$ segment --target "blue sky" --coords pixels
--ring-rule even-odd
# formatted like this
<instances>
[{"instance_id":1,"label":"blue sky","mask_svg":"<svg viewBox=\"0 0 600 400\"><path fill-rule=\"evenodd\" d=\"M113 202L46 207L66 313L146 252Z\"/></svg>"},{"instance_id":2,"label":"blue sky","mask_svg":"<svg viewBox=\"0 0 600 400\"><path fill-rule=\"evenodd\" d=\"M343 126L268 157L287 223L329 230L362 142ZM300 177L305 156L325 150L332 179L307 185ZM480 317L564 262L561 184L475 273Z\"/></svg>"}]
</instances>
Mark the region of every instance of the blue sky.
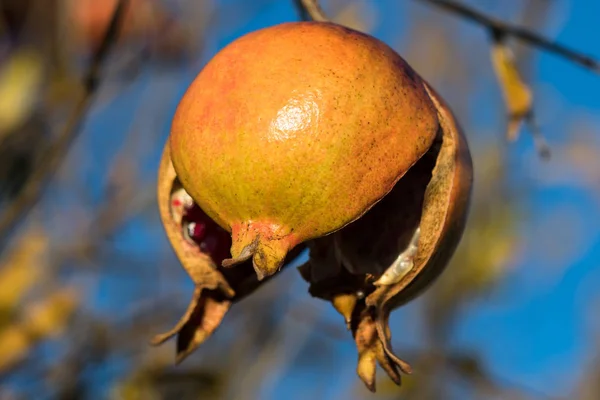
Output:
<instances>
[{"instance_id":1,"label":"blue sky","mask_svg":"<svg viewBox=\"0 0 600 400\"><path fill-rule=\"evenodd\" d=\"M530 138L525 136L511 148L511 178L515 185L529 185L522 200L529 211L521 226L528 247L516 267L497 291L467 311L453 338L453 344L459 347L480 349L493 375L500 380L520 385L542 393L564 393L573 386L590 357L589 348L594 345L589 315L592 306L600 300L596 289L600 283L600 215L597 196L588 186L555 183L550 179L539 181L537 177L550 177L561 172L562 164L553 161L546 163L536 161ZM550 143L565 143L579 133L572 125L579 119L588 121L593 133L600 135L600 77L551 54L539 52L534 59L532 85L537 97L536 108L541 116L544 131ZM165 139L168 132L168 115L173 112L181 95L196 72L190 69L175 76L162 76L157 82L150 71L111 103L96 110L91 116L84 136L77 146L91 146L96 150L81 171L89 181L90 191L96 187L94 178L100 175L121 137L102 133L129 128L133 123L133 105L145 101L154 93L144 88L150 81L164 98L163 116L153 116L159 124L150 122L134 127L141 130L155 130L152 134ZM600 1L582 0L566 6L564 0L552 16L545 32L560 41L600 59L600 28L596 22L600 11ZM237 26L215 27L205 49L206 60L224 45L246 32L276 23L298 19L295 10L288 1L271 1L262 6L257 13L245 15ZM379 19L373 34L385 41L397 43L397 35L407 23L405 16L406 3L392 0L375 1ZM133 225L122 236L122 245L129 251L150 255L158 252L153 244L167 242L157 227ZM482 86L481 96L468 107L470 115L486 115L468 122L474 127L489 127L501 123L502 111L491 113L489 107L497 107L497 89ZM326 384L319 372L302 366L283 373L270 398L278 398L281 393L311 384L319 387ZM344 342L330 341L332 354L336 358L335 373L340 385L355 382L355 356L353 343L349 340ZM136 295L119 289L112 280L101 283L96 293L99 309L109 310L121 303L121 296L131 299ZM572 238L577 238L576 251L556 265L550 266L535 242L541 234L550 250L562 246ZM567 208L572 215L568 224L556 227L556 239L542 229L546 221ZM398 327L418 313L420 299L395 313L393 321ZM404 331L403 337L395 337L396 347L418 343L419 326ZM151 180L159 159L157 150L150 159L139 161ZM460 25L467 35L484 34L466 22ZM340 398L339 385L332 385L328 390L332 398ZM231 6L232 1L221 0L224 7ZM338 318L333 312L327 312L326 316ZM478 107L489 108L480 112ZM402 48L394 46L401 54ZM180 290L190 290L189 285Z\"/></svg>"}]
</instances>

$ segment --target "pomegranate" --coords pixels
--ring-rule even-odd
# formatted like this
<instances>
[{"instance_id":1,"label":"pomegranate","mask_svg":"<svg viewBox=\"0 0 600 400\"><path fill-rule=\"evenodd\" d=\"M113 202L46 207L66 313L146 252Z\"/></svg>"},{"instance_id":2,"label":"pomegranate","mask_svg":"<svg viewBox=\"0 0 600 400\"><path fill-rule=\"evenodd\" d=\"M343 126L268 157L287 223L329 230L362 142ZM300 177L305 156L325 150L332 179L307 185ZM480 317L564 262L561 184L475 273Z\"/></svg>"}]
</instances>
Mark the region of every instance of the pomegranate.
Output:
<instances>
[{"instance_id":1,"label":"pomegranate","mask_svg":"<svg viewBox=\"0 0 600 400\"><path fill-rule=\"evenodd\" d=\"M184 188L205 212L232 235L231 259L225 260L226 267L251 259L259 280L280 270L287 253L299 243L334 232L360 217L389 192L395 184L432 145L439 127L436 109L419 77L403 59L384 43L368 35L330 23L299 22L281 24L250 33L234 41L219 52L201 71L182 98L172 124L169 146L175 170Z\"/></svg>"},{"instance_id":2,"label":"pomegranate","mask_svg":"<svg viewBox=\"0 0 600 400\"><path fill-rule=\"evenodd\" d=\"M91 52L96 51L102 42L115 12L119 0L66 0L65 9L69 24L78 45ZM130 0L125 3L125 8L118 38L120 42L142 42L155 41L158 37L162 38L173 33L173 24L172 17L159 0Z\"/></svg>"},{"instance_id":3,"label":"pomegranate","mask_svg":"<svg viewBox=\"0 0 600 400\"><path fill-rule=\"evenodd\" d=\"M305 243L310 249L310 259L299 271L310 284L310 294L331 301L353 333L359 353L358 374L372 391L375 387L375 366L378 361L394 381L400 383L400 372L411 373L411 367L392 352L388 319L392 310L416 297L444 270L464 231L472 183L472 165L467 143L451 111L436 92L392 49L373 37L332 23L301 22L280 24L250 33L225 46L202 70L185 93L177 109L163 157L163 170L168 171L169 188L162 189L161 213L174 248L200 291L219 290L220 298L230 302L244 282L250 280L254 289L262 279L273 276ZM204 319L207 328L195 328L202 340L224 313L222 308L218 318ZM171 335L182 330L199 303L197 293L191 307ZM175 198L175 209L175 213L165 209ZM231 240L230 255L222 250Z\"/></svg>"}]
</instances>

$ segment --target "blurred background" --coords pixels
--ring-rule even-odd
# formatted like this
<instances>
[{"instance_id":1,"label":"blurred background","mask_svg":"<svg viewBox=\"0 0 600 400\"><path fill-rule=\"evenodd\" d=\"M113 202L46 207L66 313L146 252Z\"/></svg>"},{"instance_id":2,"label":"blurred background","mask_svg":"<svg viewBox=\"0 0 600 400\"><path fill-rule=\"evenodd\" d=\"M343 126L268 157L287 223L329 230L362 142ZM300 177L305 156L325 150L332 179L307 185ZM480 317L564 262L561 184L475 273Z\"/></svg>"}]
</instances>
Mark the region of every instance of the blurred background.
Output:
<instances>
[{"instance_id":1,"label":"blurred background","mask_svg":"<svg viewBox=\"0 0 600 400\"><path fill-rule=\"evenodd\" d=\"M490 35L481 27L423 0L322 0L323 9L332 20L375 35L393 47L446 98L463 124L471 146L476 172L474 197L467 229L452 263L438 282L423 296L393 313L390 324L396 352L416 369L399 389L380 370L375 394L370 394L355 374L357 356L354 341L333 307L308 295L307 286L293 266L232 309L220 329L183 364L174 367L174 342L150 348L149 339L175 324L188 303L194 286L173 254L160 223L154 192L159 157L178 101L198 71L222 46L250 31L302 16L294 0L132 0L124 11L120 37L103 40L117 0L1 0L0 13L0 399L550 399L600 399L600 389L600 206L600 76L569 61L517 41L510 41L520 72L532 91L537 122L553 152L550 161L541 160L526 126L516 143L506 143L507 111L490 57ZM522 26L600 59L600 3L593 0L473 0L466 3L491 16Z\"/></svg>"}]
</instances>

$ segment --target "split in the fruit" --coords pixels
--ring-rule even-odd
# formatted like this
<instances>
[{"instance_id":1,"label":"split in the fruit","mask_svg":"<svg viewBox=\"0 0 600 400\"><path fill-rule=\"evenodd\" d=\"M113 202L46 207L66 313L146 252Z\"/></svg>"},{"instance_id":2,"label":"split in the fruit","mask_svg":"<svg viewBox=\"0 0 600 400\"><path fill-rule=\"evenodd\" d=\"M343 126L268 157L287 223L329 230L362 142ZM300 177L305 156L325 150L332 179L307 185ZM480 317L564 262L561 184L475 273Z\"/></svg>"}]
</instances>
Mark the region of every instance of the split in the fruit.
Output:
<instances>
[{"instance_id":1,"label":"split in the fruit","mask_svg":"<svg viewBox=\"0 0 600 400\"><path fill-rule=\"evenodd\" d=\"M181 185L172 165L167 145L164 150L158 176L158 200L161 217L165 231L180 261L195 285L192 298L184 314L172 329L165 333L158 335L152 340L152 344L158 345L177 335L177 363L181 361L207 339L217 328L232 304L254 290L259 284L250 263L233 271L224 271L219 267L222 260L229 256L230 235L205 214Z\"/></svg>"},{"instance_id":2,"label":"split in the fruit","mask_svg":"<svg viewBox=\"0 0 600 400\"><path fill-rule=\"evenodd\" d=\"M410 366L394 354L391 344L391 334L388 322L390 312L416 297L440 275L452 255L464 228L472 180L472 166L466 143L452 114L433 90L426 85L427 91L438 110L440 128L432 146L408 171L385 197L359 219L331 235L312 241L309 245L311 252L309 261L300 269L302 276L310 283L309 292L314 296L330 301L343 316L346 323L350 314L350 324L359 355L357 373L370 390L375 390L376 363L380 364L394 382L400 383L399 372L410 373ZM325 275L315 269L320 269L329 272ZM358 293L364 293L364 299L359 298Z\"/></svg>"}]
</instances>

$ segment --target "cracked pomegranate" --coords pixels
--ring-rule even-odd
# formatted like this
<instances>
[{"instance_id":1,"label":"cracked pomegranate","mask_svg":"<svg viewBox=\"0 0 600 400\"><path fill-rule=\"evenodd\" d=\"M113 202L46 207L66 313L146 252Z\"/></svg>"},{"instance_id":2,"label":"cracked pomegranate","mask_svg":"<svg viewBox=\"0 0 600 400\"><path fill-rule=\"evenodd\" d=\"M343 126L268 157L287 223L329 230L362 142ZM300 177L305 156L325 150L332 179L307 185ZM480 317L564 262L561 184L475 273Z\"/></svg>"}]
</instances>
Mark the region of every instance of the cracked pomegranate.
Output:
<instances>
[{"instance_id":1,"label":"cracked pomegranate","mask_svg":"<svg viewBox=\"0 0 600 400\"><path fill-rule=\"evenodd\" d=\"M400 372L411 373L411 367L392 352L388 317L392 310L417 296L442 273L453 253L464 230L472 184L472 166L468 145L453 114L437 93L391 48L371 36L331 23L305 22L281 24L249 33L226 46L205 66L185 93L177 109L159 173L159 203L168 238L197 287L191 306L175 329L157 338L156 343L175 334L185 343L177 350L186 355L218 326L231 301L256 288L262 279L272 276L306 244L310 249L310 260L299 271L310 284L310 294L328 300L342 314L355 339L359 356L357 372L370 390L375 390L375 367L377 361L394 381L400 383ZM197 307L205 307L212 300L214 317L198 317ZM230 255L224 250L230 244Z\"/></svg>"}]
</instances>

